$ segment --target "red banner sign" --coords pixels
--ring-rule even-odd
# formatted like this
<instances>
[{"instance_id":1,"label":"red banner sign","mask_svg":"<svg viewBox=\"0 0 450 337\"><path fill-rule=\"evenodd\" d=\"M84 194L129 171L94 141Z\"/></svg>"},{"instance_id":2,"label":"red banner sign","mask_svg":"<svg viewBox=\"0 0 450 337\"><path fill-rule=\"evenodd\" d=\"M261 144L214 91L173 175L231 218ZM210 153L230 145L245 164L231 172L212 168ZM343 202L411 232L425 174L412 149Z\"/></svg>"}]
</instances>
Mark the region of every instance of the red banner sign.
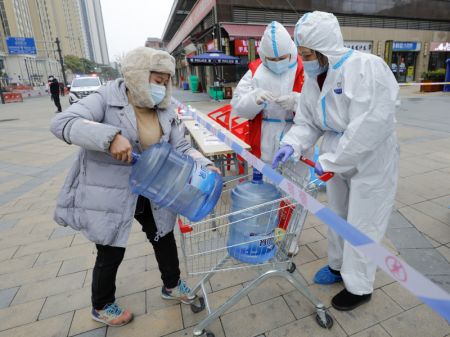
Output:
<instances>
[{"instance_id":1,"label":"red banner sign","mask_svg":"<svg viewBox=\"0 0 450 337\"><path fill-rule=\"evenodd\" d=\"M243 56L248 55L248 40L244 40L236 39L234 40L235 54L237 56ZM256 52L258 55L258 48L260 45L260 40L255 40L255 46Z\"/></svg>"}]
</instances>

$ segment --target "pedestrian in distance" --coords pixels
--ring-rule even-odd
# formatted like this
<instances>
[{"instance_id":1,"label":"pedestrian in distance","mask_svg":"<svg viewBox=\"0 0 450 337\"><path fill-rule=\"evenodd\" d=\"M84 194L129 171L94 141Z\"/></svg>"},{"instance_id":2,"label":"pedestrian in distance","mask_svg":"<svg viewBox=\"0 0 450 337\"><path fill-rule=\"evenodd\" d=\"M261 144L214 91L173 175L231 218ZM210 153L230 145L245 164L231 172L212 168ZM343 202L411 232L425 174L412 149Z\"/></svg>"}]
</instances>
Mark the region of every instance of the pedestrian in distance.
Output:
<instances>
[{"instance_id":1,"label":"pedestrian in distance","mask_svg":"<svg viewBox=\"0 0 450 337\"><path fill-rule=\"evenodd\" d=\"M62 110L60 102L60 87L58 81L55 77L51 76L49 76L49 88L51 96L51 98L53 101L58 110L56 111L58 112L62 112Z\"/></svg>"},{"instance_id":2,"label":"pedestrian in distance","mask_svg":"<svg viewBox=\"0 0 450 337\"><path fill-rule=\"evenodd\" d=\"M307 75L294 125L281 141L281 147L273 159L273 167L293 156L301 155L322 137L321 152L315 167L316 174L321 175L327 171L335 172L335 176L327 182L327 193L329 208L376 242L383 239L394 203L398 179L399 148L395 131L395 108L399 87L391 70L381 58L344 47L341 31L336 17L330 13L316 11L302 16L295 28L294 38ZM314 282L320 284L331 284L343 281L345 288L332 298L331 305L338 310L352 310L371 299L376 270L376 264L330 229L328 233L328 264L315 274Z\"/></svg>"},{"instance_id":3,"label":"pedestrian in distance","mask_svg":"<svg viewBox=\"0 0 450 337\"><path fill-rule=\"evenodd\" d=\"M175 73L175 59L167 52L145 47L140 47L128 52L121 65L124 78L109 82L93 93L72 105L61 114L56 115L51 123L51 130L55 136L64 141L81 147L76 160L66 179L58 199L54 219L58 224L80 230L88 239L96 244L97 256L93 272L91 317L95 320L111 326L121 326L131 321L133 317L131 312L120 307L115 301L116 273L123 259L134 217L138 221L153 247L163 283L161 294L162 298L189 304L194 300L186 283L181 279L176 244L173 231L177 215L167 209L157 207L145 197L132 194L128 182L131 171L132 151L139 153L157 142L168 142L177 150L192 157L199 163L216 172L220 172L210 161L194 150L184 136L184 128L171 104L172 78Z\"/></svg>"}]
</instances>

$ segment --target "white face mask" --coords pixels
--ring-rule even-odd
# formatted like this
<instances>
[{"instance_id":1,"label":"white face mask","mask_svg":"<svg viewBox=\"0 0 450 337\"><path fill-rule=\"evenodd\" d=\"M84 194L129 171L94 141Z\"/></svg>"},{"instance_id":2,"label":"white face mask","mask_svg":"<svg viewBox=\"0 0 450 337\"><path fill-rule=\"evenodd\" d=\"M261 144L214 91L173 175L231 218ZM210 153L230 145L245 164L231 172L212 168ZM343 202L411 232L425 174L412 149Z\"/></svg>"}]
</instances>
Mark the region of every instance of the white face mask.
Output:
<instances>
[{"instance_id":1,"label":"white face mask","mask_svg":"<svg viewBox=\"0 0 450 337\"><path fill-rule=\"evenodd\" d=\"M155 104L156 105L160 104L163 100L165 98L166 92L166 87L161 85L153 84L155 83L150 83L149 86L149 94Z\"/></svg>"},{"instance_id":2,"label":"white face mask","mask_svg":"<svg viewBox=\"0 0 450 337\"><path fill-rule=\"evenodd\" d=\"M328 64L324 66L321 66L318 60L313 60L311 61L303 61L303 64L304 70L310 78L314 78L328 70Z\"/></svg>"},{"instance_id":3,"label":"white face mask","mask_svg":"<svg viewBox=\"0 0 450 337\"><path fill-rule=\"evenodd\" d=\"M273 72L277 74L281 74L288 70L289 66L289 59L282 59L284 60L276 61L266 60L267 64L267 67Z\"/></svg>"}]
</instances>

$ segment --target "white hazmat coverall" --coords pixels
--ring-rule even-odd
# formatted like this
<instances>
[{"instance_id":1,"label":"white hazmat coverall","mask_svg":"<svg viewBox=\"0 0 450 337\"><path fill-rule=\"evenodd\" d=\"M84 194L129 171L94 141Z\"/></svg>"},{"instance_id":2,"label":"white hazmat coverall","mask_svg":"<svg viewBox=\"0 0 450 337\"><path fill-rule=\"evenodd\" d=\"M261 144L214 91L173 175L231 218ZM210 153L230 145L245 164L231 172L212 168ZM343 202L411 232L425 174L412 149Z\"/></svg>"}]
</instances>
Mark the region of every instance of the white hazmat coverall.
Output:
<instances>
[{"instance_id":1,"label":"white hazmat coverall","mask_svg":"<svg viewBox=\"0 0 450 337\"><path fill-rule=\"evenodd\" d=\"M381 240L385 233L394 202L398 178L399 149L395 132L395 105L399 87L390 69L382 59L374 55L361 53L344 47L343 40L338 22L333 14L321 12L306 13L297 23L294 37L298 45L320 52L328 58L329 66L324 84L320 91L316 78L306 78L294 125L282 140L281 145L292 145L296 155L303 154L305 150L310 148L323 136L319 161L324 171L336 172L336 176L327 182L327 192L329 207L344 219L377 242ZM347 290L356 295L372 294L376 269L376 265L356 249L330 229L328 235L328 258L330 268L340 271Z\"/></svg>"}]
</instances>

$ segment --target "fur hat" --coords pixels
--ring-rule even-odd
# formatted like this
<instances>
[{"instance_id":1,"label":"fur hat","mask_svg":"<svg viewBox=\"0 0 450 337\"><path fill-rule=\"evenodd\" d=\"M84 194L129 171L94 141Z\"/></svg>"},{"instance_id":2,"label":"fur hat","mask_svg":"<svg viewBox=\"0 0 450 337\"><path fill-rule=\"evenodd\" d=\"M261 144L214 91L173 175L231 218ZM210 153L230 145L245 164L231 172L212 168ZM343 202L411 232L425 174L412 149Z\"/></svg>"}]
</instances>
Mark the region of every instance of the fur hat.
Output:
<instances>
[{"instance_id":1,"label":"fur hat","mask_svg":"<svg viewBox=\"0 0 450 337\"><path fill-rule=\"evenodd\" d=\"M146 47L139 47L127 53L121 64L121 68L126 86L130 92L133 102L136 106L143 107L154 108L155 104L151 97L148 78L151 72L168 73L172 78L175 74L175 59L167 52ZM166 94L163 101L157 106L161 108L167 108L170 103L172 91L172 84L170 78L166 88Z\"/></svg>"}]
</instances>

